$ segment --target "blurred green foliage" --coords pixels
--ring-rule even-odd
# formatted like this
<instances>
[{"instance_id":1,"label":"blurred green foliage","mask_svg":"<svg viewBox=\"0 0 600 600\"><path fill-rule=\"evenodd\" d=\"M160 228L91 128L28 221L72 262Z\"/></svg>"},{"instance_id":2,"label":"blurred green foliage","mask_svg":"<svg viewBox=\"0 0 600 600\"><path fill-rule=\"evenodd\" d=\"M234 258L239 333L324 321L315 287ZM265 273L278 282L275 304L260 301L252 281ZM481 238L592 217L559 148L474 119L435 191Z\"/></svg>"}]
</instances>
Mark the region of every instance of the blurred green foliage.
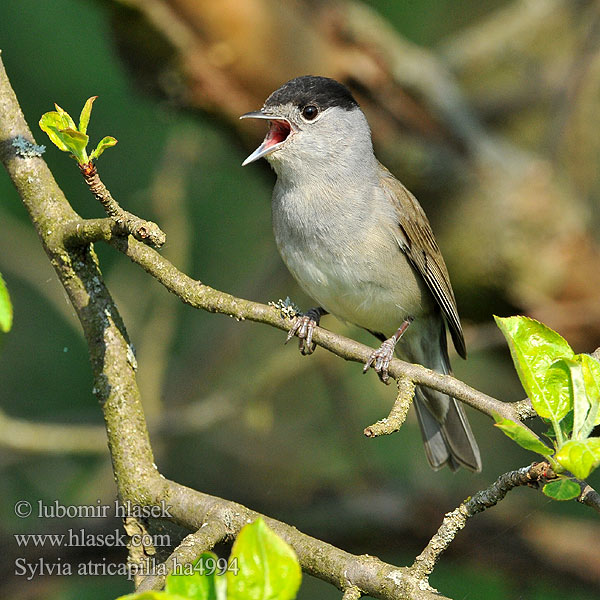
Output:
<instances>
[{"instance_id":1,"label":"blurred green foliage","mask_svg":"<svg viewBox=\"0 0 600 600\"><path fill-rule=\"evenodd\" d=\"M13 309L8 290L1 274L0 275L0 331L6 333L11 330L13 317Z\"/></svg>"}]
</instances>

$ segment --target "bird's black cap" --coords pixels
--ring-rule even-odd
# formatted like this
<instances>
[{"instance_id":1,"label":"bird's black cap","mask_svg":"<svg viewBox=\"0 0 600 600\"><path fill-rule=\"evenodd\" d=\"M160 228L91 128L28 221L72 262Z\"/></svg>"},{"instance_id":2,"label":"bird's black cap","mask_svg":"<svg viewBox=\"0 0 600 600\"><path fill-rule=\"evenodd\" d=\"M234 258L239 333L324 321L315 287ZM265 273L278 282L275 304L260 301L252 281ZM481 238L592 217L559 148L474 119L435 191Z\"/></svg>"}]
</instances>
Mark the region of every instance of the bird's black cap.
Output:
<instances>
[{"instance_id":1,"label":"bird's black cap","mask_svg":"<svg viewBox=\"0 0 600 600\"><path fill-rule=\"evenodd\" d=\"M301 107L314 104L321 110L332 107L339 107L345 110L351 110L359 105L358 104L347 87L333 79L324 77L307 75L290 80L270 95L265 102L265 108L291 103Z\"/></svg>"}]
</instances>

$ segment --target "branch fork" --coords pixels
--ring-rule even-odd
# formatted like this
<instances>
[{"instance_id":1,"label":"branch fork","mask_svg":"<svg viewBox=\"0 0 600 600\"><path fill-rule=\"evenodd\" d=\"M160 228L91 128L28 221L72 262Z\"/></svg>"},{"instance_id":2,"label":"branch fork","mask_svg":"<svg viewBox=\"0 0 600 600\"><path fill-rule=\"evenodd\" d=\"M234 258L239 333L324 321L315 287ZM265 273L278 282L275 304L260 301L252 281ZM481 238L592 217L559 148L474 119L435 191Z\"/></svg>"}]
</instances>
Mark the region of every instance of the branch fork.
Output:
<instances>
[{"instance_id":1,"label":"branch fork","mask_svg":"<svg viewBox=\"0 0 600 600\"><path fill-rule=\"evenodd\" d=\"M146 243L158 248L162 246L166 240L166 234L153 222L144 220L129 212L124 210L113 197L101 180L99 176L95 165L91 162L78 165L81 173L90 190L96 198L103 206L109 218L112 219L123 234L129 234L139 241Z\"/></svg>"}]
</instances>

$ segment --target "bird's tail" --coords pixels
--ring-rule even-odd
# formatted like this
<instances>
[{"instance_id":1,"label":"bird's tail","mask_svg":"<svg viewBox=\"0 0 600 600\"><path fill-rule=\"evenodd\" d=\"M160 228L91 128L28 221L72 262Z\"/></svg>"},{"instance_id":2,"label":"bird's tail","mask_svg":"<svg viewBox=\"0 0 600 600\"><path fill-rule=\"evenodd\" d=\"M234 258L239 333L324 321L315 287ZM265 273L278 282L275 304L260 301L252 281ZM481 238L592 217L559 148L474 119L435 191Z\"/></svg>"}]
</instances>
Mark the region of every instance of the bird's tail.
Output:
<instances>
[{"instance_id":1,"label":"bird's tail","mask_svg":"<svg viewBox=\"0 0 600 600\"><path fill-rule=\"evenodd\" d=\"M481 461L480 452L463 407L457 400L448 395L429 388L417 386L415 393L415 405L422 434L427 458L432 468L438 470L447 464L453 472L462 466L477 472L481 470ZM441 352L436 351L434 357L430 351L427 358L423 357L424 362L416 361L436 371L447 374L451 372L447 350L445 325L442 321L441 341Z\"/></svg>"}]
</instances>

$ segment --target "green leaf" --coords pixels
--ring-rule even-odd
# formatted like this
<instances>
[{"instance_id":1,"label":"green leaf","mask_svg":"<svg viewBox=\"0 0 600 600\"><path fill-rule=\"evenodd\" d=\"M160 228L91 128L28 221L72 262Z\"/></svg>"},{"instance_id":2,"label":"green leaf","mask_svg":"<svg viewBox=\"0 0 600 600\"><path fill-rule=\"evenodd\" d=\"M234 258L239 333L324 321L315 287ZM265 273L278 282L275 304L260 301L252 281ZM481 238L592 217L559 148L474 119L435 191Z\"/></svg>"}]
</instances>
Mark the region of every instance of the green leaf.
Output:
<instances>
[{"instance_id":1,"label":"green leaf","mask_svg":"<svg viewBox=\"0 0 600 600\"><path fill-rule=\"evenodd\" d=\"M502 430L507 436L516 442L522 447L526 449L540 454L544 456L548 456L552 454L553 450L544 444L541 440L536 437L534 433L512 421L508 419L503 418L496 414L494 418L496 422L495 426Z\"/></svg>"},{"instance_id":2,"label":"green leaf","mask_svg":"<svg viewBox=\"0 0 600 600\"><path fill-rule=\"evenodd\" d=\"M549 396L554 399L555 405L562 408L557 416L557 420L563 419L573 409L573 371L579 369L579 365L576 361L566 358L562 358L557 361L552 363L544 373L540 373L539 380L542 387ZM563 407L568 407L567 411L562 410Z\"/></svg>"},{"instance_id":3,"label":"green leaf","mask_svg":"<svg viewBox=\"0 0 600 600\"><path fill-rule=\"evenodd\" d=\"M79 125L78 130L82 133L87 133L87 129L91 115L92 107L93 102L97 99L97 95L92 97L88 98L81 112L79 121Z\"/></svg>"},{"instance_id":4,"label":"green leaf","mask_svg":"<svg viewBox=\"0 0 600 600\"><path fill-rule=\"evenodd\" d=\"M243 527L234 543L229 561L231 567L234 563L238 570L237 576L232 569L227 571L227 600L291 600L296 596L301 580L301 570L296 556L292 548L280 538L260 518Z\"/></svg>"},{"instance_id":5,"label":"green leaf","mask_svg":"<svg viewBox=\"0 0 600 600\"><path fill-rule=\"evenodd\" d=\"M496 323L506 337L519 378L537 413L543 417L557 422L568 413L571 408L570 403L564 395L556 392L564 389L566 373L554 372L548 375L550 379L546 380L547 372L550 366L560 358L573 358L574 354L567 342L559 334L536 320L520 316L505 318L495 317Z\"/></svg>"},{"instance_id":6,"label":"green leaf","mask_svg":"<svg viewBox=\"0 0 600 600\"><path fill-rule=\"evenodd\" d=\"M84 164L88 162L88 158L85 149L89 140L88 136L84 133L77 131L72 120L69 115L60 109L63 113L55 112L49 112L44 114L40 120L39 124L41 129L46 132L52 142L62 151L69 152L74 155L78 162Z\"/></svg>"},{"instance_id":7,"label":"green leaf","mask_svg":"<svg viewBox=\"0 0 600 600\"><path fill-rule=\"evenodd\" d=\"M65 129L70 128L76 130L77 128L73 120L69 114L63 109L55 103L54 105L58 114L60 115L62 124L61 129Z\"/></svg>"},{"instance_id":8,"label":"green leaf","mask_svg":"<svg viewBox=\"0 0 600 600\"><path fill-rule=\"evenodd\" d=\"M560 425L562 431L565 439L570 437L573 429L573 425L574 417L572 409L565 417L561 420Z\"/></svg>"},{"instance_id":9,"label":"green leaf","mask_svg":"<svg viewBox=\"0 0 600 600\"><path fill-rule=\"evenodd\" d=\"M584 428L589 434L595 425L600 425L600 362L588 354L577 355L580 360L582 368L586 391L590 407Z\"/></svg>"},{"instance_id":10,"label":"green leaf","mask_svg":"<svg viewBox=\"0 0 600 600\"><path fill-rule=\"evenodd\" d=\"M13 309L8 290L1 274L0 275L0 331L6 333L11 330L13 319Z\"/></svg>"},{"instance_id":11,"label":"green leaf","mask_svg":"<svg viewBox=\"0 0 600 600\"><path fill-rule=\"evenodd\" d=\"M181 574L172 573L167 576L165 590L170 593L194 600L217 600L215 581L216 575L216 566L218 558L213 552L207 552L202 554L198 560L192 565L180 565ZM214 568L207 568L207 560L209 565L214 565ZM189 566L191 573L187 573Z\"/></svg>"},{"instance_id":12,"label":"green leaf","mask_svg":"<svg viewBox=\"0 0 600 600\"><path fill-rule=\"evenodd\" d=\"M111 136L106 136L99 142L96 148L90 155L90 160L93 160L99 157L104 151L104 150L117 144L117 140Z\"/></svg>"},{"instance_id":13,"label":"green leaf","mask_svg":"<svg viewBox=\"0 0 600 600\"><path fill-rule=\"evenodd\" d=\"M53 111L43 114L39 122L40 128L47 134L51 141L53 143L62 151L68 152L70 151L64 142L60 134L60 130L64 128L65 124L61 116L58 112Z\"/></svg>"},{"instance_id":14,"label":"green leaf","mask_svg":"<svg viewBox=\"0 0 600 600\"><path fill-rule=\"evenodd\" d=\"M578 497L581 492L579 485L575 482L565 477L561 477L557 480L555 480L548 483L543 487L543 493L549 497L556 500L563 501L570 500Z\"/></svg>"},{"instance_id":15,"label":"green leaf","mask_svg":"<svg viewBox=\"0 0 600 600\"><path fill-rule=\"evenodd\" d=\"M573 421L573 430L572 437L575 439L584 439L590 432L584 435L582 431L590 408L590 403L587 395L582 366L581 361L566 359L562 359L569 369L572 387L573 409L574 418Z\"/></svg>"},{"instance_id":16,"label":"green leaf","mask_svg":"<svg viewBox=\"0 0 600 600\"><path fill-rule=\"evenodd\" d=\"M89 160L85 149L90 138L85 134L71 128L60 130L59 134L60 134L65 144L80 164L84 164L90 161Z\"/></svg>"},{"instance_id":17,"label":"green leaf","mask_svg":"<svg viewBox=\"0 0 600 600\"><path fill-rule=\"evenodd\" d=\"M590 473L594 469L600 464L600 438L596 437L592 437L585 440L568 440L558 451L555 457L558 462L566 469L571 472L577 477L584 480Z\"/></svg>"}]
</instances>

